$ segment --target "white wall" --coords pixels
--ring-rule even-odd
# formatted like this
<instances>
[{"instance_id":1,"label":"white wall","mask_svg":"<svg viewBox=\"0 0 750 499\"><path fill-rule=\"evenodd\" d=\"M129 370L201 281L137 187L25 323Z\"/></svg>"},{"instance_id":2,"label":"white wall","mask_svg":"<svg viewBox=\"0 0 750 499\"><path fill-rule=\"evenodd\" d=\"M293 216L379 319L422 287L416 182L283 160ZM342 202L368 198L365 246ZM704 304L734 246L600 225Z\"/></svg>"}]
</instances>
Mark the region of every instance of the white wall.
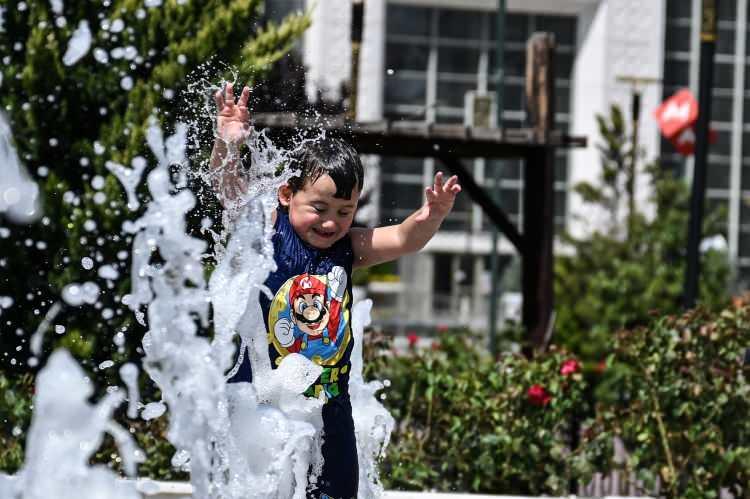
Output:
<instances>
[{"instance_id":1,"label":"white wall","mask_svg":"<svg viewBox=\"0 0 750 499\"><path fill-rule=\"evenodd\" d=\"M598 180L601 168L596 144L600 142L595 114L607 114L611 104L619 104L629 120L631 105L631 86L617 81L618 76L661 78L663 70L663 45L665 14L664 0L603 0L598 4L585 7L579 15L578 49L574 67L574 85L572 99L572 133L587 136L590 143L586 149L572 151L569 169L569 179L571 186L583 180L592 181ZM654 159L659 151L659 130L651 114L661 101L661 85L653 84L643 89L639 137L639 143L646 151L646 158ZM570 193L569 198L569 231L579 236L601 225L604 220L593 217L576 194ZM637 204L649 214L653 211L645 202L649 195L646 178L640 174L636 187ZM579 220L579 216L585 216L586 221Z\"/></svg>"}]
</instances>

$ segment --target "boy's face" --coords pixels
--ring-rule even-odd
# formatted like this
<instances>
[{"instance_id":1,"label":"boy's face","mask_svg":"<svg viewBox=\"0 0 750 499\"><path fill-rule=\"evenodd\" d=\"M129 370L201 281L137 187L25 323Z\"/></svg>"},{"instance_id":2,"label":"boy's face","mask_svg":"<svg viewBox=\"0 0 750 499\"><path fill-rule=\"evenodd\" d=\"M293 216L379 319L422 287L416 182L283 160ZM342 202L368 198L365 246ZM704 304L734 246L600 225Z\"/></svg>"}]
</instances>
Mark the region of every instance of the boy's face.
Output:
<instances>
[{"instance_id":1,"label":"boy's face","mask_svg":"<svg viewBox=\"0 0 750 499\"><path fill-rule=\"evenodd\" d=\"M352 192L350 199L342 199L334 197L337 189L333 180L329 175L323 174L314 183L306 182L303 188L293 194L290 187L286 185L281 187L278 194L279 202L288 209L290 221L296 233L307 243L314 247L321 249L328 248L347 234L351 226L360 194L356 188Z\"/></svg>"}]
</instances>

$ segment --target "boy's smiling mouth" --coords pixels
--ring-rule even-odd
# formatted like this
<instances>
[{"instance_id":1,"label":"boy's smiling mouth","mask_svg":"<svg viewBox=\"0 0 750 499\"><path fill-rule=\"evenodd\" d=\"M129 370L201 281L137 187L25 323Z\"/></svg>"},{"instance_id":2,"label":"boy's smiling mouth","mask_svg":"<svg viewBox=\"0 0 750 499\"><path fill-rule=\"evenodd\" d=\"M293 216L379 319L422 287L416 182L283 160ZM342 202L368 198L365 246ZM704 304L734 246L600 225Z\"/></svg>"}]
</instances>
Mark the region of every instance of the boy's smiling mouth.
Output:
<instances>
[{"instance_id":1,"label":"boy's smiling mouth","mask_svg":"<svg viewBox=\"0 0 750 499\"><path fill-rule=\"evenodd\" d=\"M317 236L328 239L328 238L332 238L336 233L335 231L324 231L319 229L313 228L312 229L312 230Z\"/></svg>"}]
</instances>

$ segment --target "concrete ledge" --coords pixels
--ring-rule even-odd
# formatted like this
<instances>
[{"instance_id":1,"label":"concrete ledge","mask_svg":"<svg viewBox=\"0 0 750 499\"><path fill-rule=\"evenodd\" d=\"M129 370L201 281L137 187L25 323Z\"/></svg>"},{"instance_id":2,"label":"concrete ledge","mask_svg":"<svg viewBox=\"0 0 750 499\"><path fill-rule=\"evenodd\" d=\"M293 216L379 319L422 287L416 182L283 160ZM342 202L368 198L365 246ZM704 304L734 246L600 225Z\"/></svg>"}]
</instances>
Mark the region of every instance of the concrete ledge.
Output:
<instances>
[{"instance_id":1,"label":"concrete ledge","mask_svg":"<svg viewBox=\"0 0 750 499\"><path fill-rule=\"evenodd\" d=\"M141 479L136 482L136 486L138 490L142 495L144 499L192 499L192 488L190 484L186 482L172 482L156 481L145 479ZM381 499L529 499L529 496L485 495L479 495L456 493L414 492L386 491ZM631 499L623 496L606 496L602 499ZM576 496L565 496L571 498ZM637 499L648 499L641 497Z\"/></svg>"}]
</instances>

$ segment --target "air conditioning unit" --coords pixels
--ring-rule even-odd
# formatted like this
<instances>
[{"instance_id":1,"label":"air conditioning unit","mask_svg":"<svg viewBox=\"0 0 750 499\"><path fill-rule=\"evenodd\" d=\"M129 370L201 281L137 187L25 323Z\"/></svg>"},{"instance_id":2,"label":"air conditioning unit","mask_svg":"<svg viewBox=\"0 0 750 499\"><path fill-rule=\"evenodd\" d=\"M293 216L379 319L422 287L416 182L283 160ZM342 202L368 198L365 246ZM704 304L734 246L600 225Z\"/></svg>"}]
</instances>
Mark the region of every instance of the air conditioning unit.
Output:
<instances>
[{"instance_id":1,"label":"air conditioning unit","mask_svg":"<svg viewBox=\"0 0 750 499\"><path fill-rule=\"evenodd\" d=\"M494 92L482 93L475 91L470 91L465 94L464 117L464 122L465 126L481 128L497 128L497 114L496 95Z\"/></svg>"}]
</instances>

